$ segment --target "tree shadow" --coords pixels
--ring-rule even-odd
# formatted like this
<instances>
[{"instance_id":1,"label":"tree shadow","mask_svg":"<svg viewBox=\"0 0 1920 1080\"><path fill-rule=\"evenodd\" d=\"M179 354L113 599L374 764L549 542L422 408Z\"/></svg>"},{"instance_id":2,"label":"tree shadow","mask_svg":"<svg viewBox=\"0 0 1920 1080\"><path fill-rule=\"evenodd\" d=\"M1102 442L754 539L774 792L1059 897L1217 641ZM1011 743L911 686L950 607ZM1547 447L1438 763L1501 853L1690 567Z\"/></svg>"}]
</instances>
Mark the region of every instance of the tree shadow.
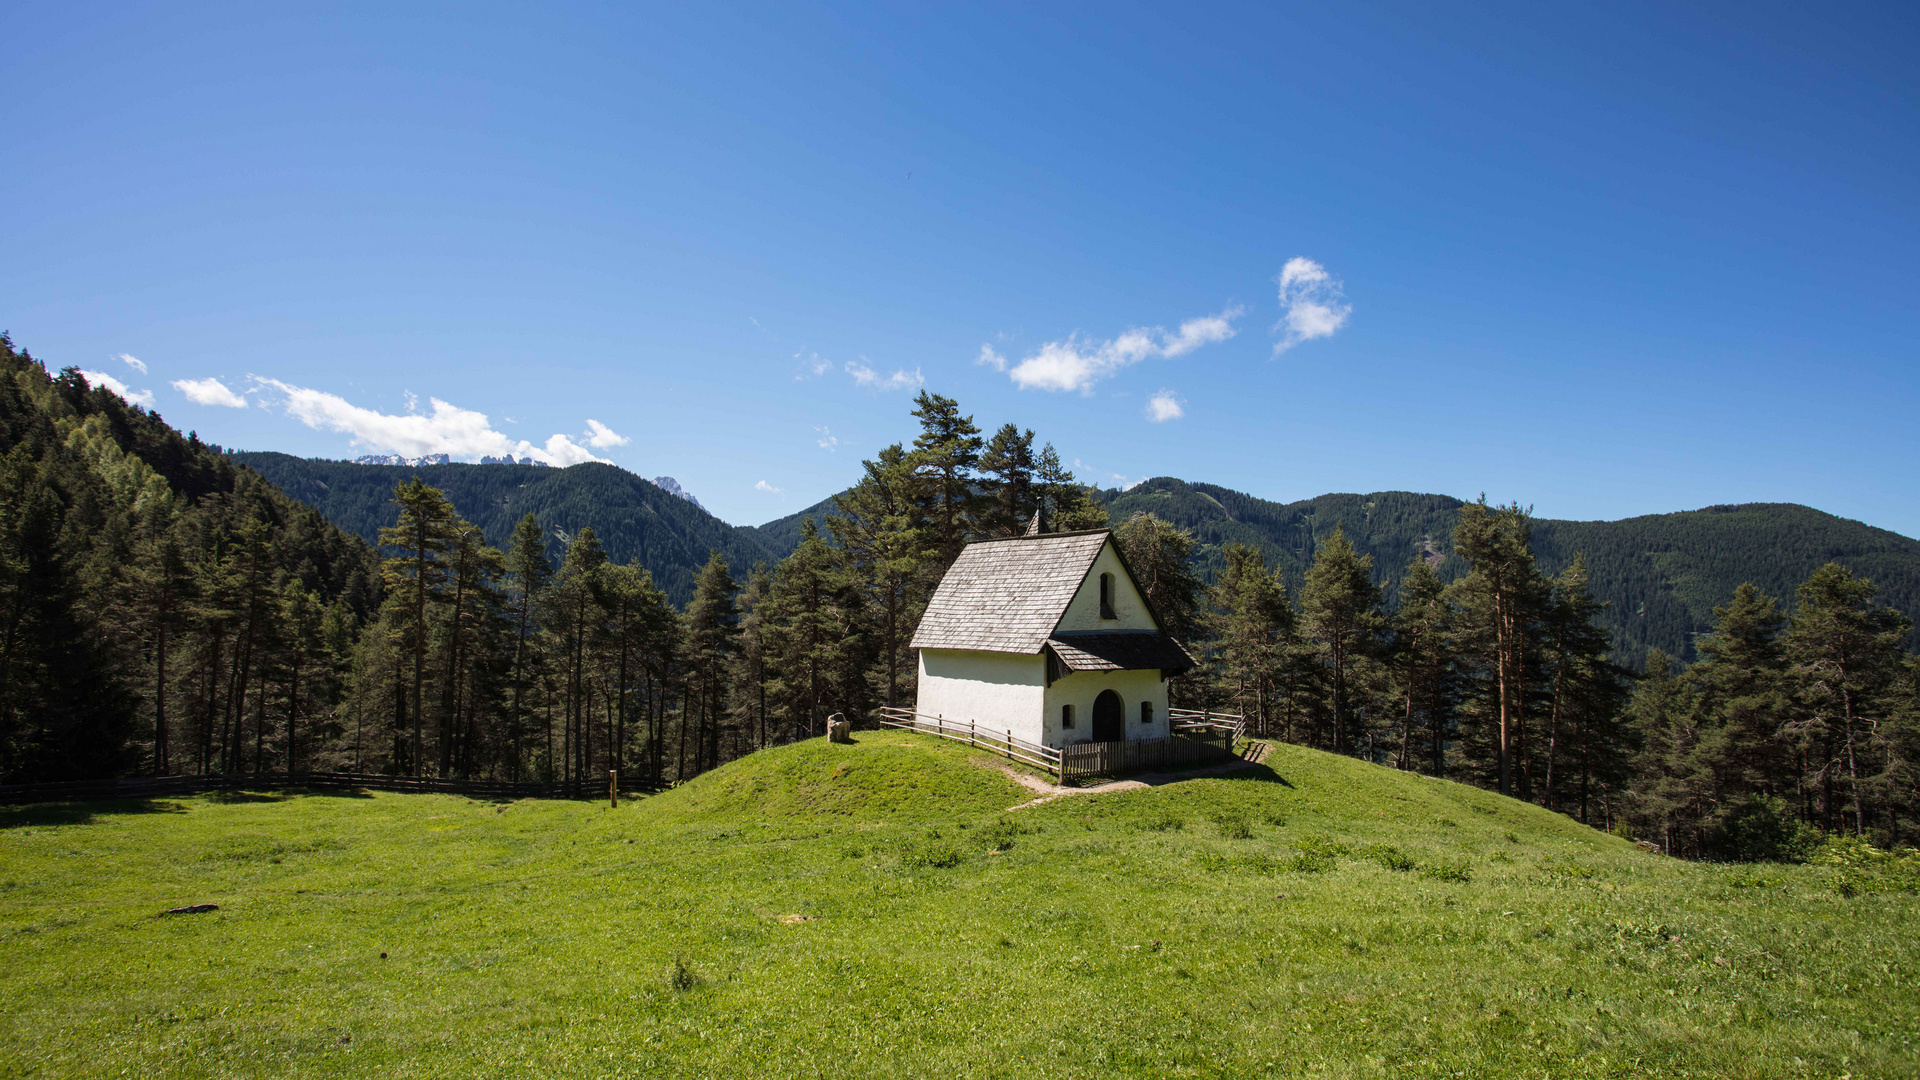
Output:
<instances>
[{"instance_id":1,"label":"tree shadow","mask_svg":"<svg viewBox=\"0 0 1920 1080\"><path fill-rule=\"evenodd\" d=\"M285 801L288 796L285 792L272 792L237 790L215 790L207 793L206 798L212 802L228 804L273 803Z\"/></svg>"},{"instance_id":2,"label":"tree shadow","mask_svg":"<svg viewBox=\"0 0 1920 1080\"><path fill-rule=\"evenodd\" d=\"M146 799L85 802L42 803L0 807L0 830L23 827L91 824L95 817L128 814L185 813L188 808L180 804Z\"/></svg>"},{"instance_id":3,"label":"tree shadow","mask_svg":"<svg viewBox=\"0 0 1920 1080\"><path fill-rule=\"evenodd\" d=\"M374 797L367 789L358 787L294 787L286 789L285 794L306 797L319 797L353 799L370 799Z\"/></svg>"}]
</instances>

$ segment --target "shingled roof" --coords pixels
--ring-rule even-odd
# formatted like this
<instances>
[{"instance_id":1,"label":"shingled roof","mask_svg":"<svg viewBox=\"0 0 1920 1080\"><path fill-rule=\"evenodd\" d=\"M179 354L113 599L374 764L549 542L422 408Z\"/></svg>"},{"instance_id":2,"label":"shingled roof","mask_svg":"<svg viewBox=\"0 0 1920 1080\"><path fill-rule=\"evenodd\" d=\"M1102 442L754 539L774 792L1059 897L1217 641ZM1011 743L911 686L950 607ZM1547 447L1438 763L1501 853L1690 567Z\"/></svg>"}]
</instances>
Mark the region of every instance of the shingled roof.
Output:
<instances>
[{"instance_id":1,"label":"shingled roof","mask_svg":"<svg viewBox=\"0 0 1920 1080\"><path fill-rule=\"evenodd\" d=\"M1167 671L1188 671L1197 664L1180 644L1159 631L1095 631L1057 633L1046 642L1064 666L1072 671L1144 670L1157 668Z\"/></svg>"},{"instance_id":2,"label":"shingled roof","mask_svg":"<svg viewBox=\"0 0 1920 1080\"><path fill-rule=\"evenodd\" d=\"M963 649L1036 655L1047 642L1110 534L1107 530L1018 537L974 543L965 548L941 581L910 643L913 648Z\"/></svg>"}]
</instances>

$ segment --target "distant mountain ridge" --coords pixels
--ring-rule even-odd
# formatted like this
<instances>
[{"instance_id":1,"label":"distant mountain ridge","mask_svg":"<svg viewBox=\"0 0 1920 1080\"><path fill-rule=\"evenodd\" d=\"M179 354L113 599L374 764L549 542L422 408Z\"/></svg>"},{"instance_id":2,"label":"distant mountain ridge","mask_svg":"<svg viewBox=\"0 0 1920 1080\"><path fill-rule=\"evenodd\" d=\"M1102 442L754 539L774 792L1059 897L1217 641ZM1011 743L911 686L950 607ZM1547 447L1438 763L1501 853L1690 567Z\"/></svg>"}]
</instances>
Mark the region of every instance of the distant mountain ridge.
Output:
<instances>
[{"instance_id":1,"label":"distant mountain ridge","mask_svg":"<svg viewBox=\"0 0 1920 1080\"><path fill-rule=\"evenodd\" d=\"M1881 603L1920 616L1920 541L1795 504L1743 504L1601 522L1536 519L1533 547L1545 572L1558 573L1579 551L1587 555L1596 594L1611 605L1600 619L1613 635L1619 659L1637 664L1651 645L1691 660L1695 636L1711 628L1712 609L1747 580L1790 603L1794 588L1816 567L1835 560L1878 584ZM372 541L397 515L389 500L394 485L416 474L446 491L461 513L481 527L492 544L504 544L512 525L531 510L547 530L549 555L560 556L564 537L589 524L615 560L639 559L677 604L690 599L695 575L712 549L722 552L739 578L756 562L775 563L797 546L803 520L832 512L832 498L757 527L728 525L683 493L610 465L592 463L563 468L505 464L363 465L262 452L234 452L231 459L254 468L295 498L313 506L342 528ZM1210 579L1228 542L1251 543L1279 568L1296 594L1318 546L1338 526L1374 563L1391 601L1409 561L1427 557L1449 579L1466 569L1452 552L1451 535L1462 501L1449 496L1403 492L1328 494L1283 505L1216 485L1162 478L1098 495L1117 521L1147 511L1196 534L1202 570Z\"/></svg>"},{"instance_id":2,"label":"distant mountain ridge","mask_svg":"<svg viewBox=\"0 0 1920 1080\"><path fill-rule=\"evenodd\" d=\"M562 468L531 464L474 464L380 465L302 458L274 452L231 452L230 460L253 468L292 497L315 508L342 529L375 543L380 529L396 522L397 510L389 501L396 485L416 475L446 492L460 514L480 527L491 544L503 546L519 518L532 511L544 528L549 556L557 560L563 553L566 539L590 525L612 559L640 561L677 605L691 598L695 576L713 549L721 552L740 577L756 562L772 563L778 559L754 529L731 526L708 513L687 495L608 464L588 463Z\"/></svg>"}]
</instances>

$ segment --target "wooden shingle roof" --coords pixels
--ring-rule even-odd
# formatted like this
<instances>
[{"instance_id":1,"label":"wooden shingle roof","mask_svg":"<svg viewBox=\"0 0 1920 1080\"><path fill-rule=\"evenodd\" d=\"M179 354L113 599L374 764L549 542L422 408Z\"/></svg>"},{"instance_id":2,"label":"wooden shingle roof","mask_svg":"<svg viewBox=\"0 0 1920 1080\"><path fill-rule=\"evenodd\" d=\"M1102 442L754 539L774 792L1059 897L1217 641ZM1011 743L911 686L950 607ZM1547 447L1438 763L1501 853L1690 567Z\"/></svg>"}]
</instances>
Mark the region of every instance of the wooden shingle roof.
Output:
<instances>
[{"instance_id":1,"label":"wooden shingle roof","mask_svg":"<svg viewBox=\"0 0 1920 1080\"><path fill-rule=\"evenodd\" d=\"M1111 533L1106 530L1006 538L969 544L949 569L932 597L910 644L914 648L935 648L1035 654L1045 645Z\"/></svg>"}]
</instances>

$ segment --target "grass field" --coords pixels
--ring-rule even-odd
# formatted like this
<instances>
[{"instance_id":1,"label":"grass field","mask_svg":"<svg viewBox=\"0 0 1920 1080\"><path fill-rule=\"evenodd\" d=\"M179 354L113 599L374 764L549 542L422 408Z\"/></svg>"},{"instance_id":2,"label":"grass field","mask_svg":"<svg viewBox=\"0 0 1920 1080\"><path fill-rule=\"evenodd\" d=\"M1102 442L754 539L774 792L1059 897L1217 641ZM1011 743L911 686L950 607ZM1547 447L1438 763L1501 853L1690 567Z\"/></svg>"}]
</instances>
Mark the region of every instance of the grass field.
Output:
<instances>
[{"instance_id":1,"label":"grass field","mask_svg":"<svg viewBox=\"0 0 1920 1080\"><path fill-rule=\"evenodd\" d=\"M0 809L0 1076L986 1076L1890 1077L1920 1074L1920 900L1901 892L1842 895L1829 868L1685 865L1492 794L1286 746L1240 777L1068 798L1007 814L1031 795L981 756L907 733L863 733L852 747L813 742L755 755L670 793L619 807L559 802L488 803L447 796L258 796ZM210 914L159 916L163 908L218 903Z\"/></svg>"}]
</instances>

